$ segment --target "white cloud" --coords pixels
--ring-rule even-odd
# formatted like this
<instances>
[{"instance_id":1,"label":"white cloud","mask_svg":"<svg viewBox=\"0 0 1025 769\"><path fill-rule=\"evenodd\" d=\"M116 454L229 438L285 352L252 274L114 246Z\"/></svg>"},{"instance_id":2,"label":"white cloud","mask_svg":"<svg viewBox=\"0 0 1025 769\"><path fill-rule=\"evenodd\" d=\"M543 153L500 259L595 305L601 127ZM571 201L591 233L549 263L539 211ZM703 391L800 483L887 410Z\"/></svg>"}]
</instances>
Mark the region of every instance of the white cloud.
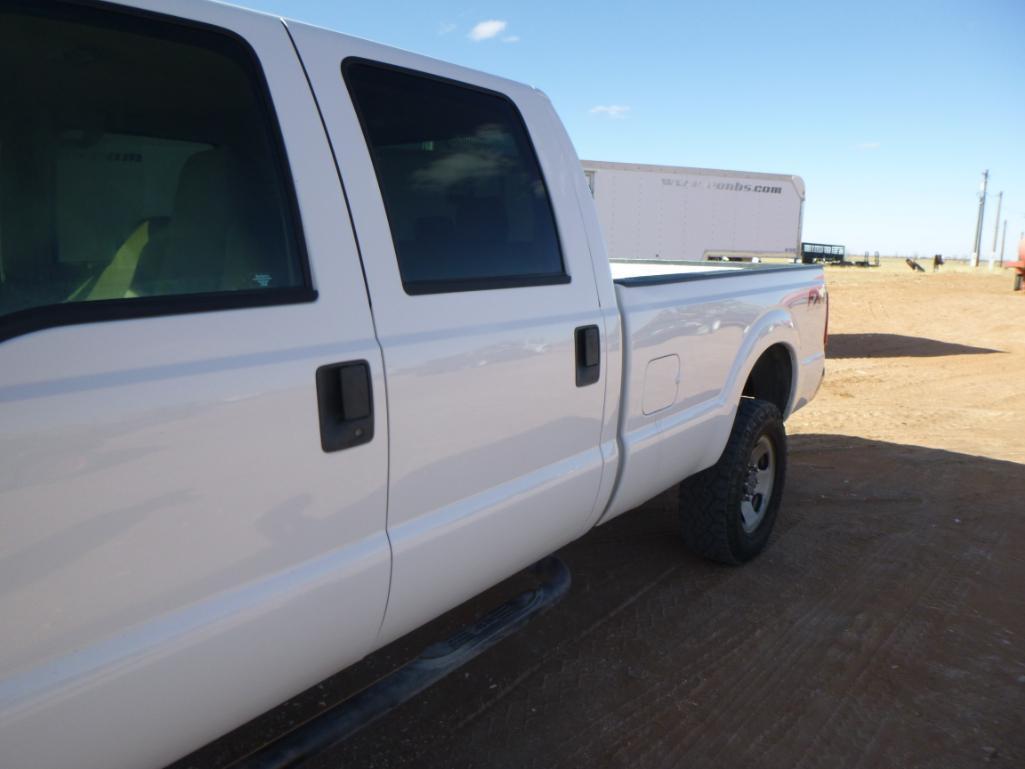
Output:
<instances>
[{"instance_id":1,"label":"white cloud","mask_svg":"<svg viewBox=\"0 0 1025 769\"><path fill-rule=\"evenodd\" d=\"M441 22L438 26L437 35L442 36L447 35L452 32L456 29L456 24L448 22Z\"/></svg>"},{"instance_id":2,"label":"white cloud","mask_svg":"<svg viewBox=\"0 0 1025 769\"><path fill-rule=\"evenodd\" d=\"M512 35L501 38L503 43L516 43L520 41L520 37L517 35Z\"/></svg>"},{"instance_id":3,"label":"white cloud","mask_svg":"<svg viewBox=\"0 0 1025 769\"><path fill-rule=\"evenodd\" d=\"M626 113L632 108L622 105L598 105L593 107L588 111L592 114L603 114L614 119L620 119L626 116Z\"/></svg>"},{"instance_id":4,"label":"white cloud","mask_svg":"<svg viewBox=\"0 0 1025 769\"><path fill-rule=\"evenodd\" d=\"M507 28L507 22L504 20L486 20L480 22L473 27L468 34L469 39L477 42L493 38L502 33Z\"/></svg>"},{"instance_id":5,"label":"white cloud","mask_svg":"<svg viewBox=\"0 0 1025 769\"><path fill-rule=\"evenodd\" d=\"M856 145L855 144L855 148L859 150L875 150L880 148L881 143L877 141L873 141L871 142L863 142Z\"/></svg>"}]
</instances>

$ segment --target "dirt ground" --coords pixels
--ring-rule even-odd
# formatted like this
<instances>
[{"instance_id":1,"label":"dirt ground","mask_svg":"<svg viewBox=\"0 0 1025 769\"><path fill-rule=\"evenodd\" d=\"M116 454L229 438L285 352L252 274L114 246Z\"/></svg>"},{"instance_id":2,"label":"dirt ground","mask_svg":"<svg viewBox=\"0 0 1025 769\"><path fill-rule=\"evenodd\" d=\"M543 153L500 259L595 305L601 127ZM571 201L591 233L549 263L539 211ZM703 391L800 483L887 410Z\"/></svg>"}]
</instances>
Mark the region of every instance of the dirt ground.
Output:
<instances>
[{"instance_id":1,"label":"dirt ground","mask_svg":"<svg viewBox=\"0 0 1025 769\"><path fill-rule=\"evenodd\" d=\"M875 269L828 269L832 309L827 380L816 401L789 421L791 473L773 541L762 557L742 568L717 567L687 554L675 535L675 496L669 492L583 538L559 553L573 571L574 585L564 602L514 636L333 751L304 764L305 769L342 767L926 767L1025 766L1025 296L1012 293L1010 274L916 274L899 264ZM183 767L221 766L348 695L518 587L519 576L176 765Z\"/></svg>"}]
</instances>

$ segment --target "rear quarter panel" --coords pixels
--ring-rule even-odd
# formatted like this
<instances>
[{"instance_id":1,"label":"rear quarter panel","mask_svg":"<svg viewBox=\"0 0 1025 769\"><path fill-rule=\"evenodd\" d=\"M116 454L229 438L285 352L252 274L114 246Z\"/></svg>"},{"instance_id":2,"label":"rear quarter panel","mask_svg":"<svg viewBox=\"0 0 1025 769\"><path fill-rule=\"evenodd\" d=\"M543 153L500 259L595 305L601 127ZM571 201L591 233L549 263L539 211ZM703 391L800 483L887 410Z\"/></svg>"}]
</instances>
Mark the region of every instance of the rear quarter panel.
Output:
<instances>
[{"instance_id":1,"label":"rear quarter panel","mask_svg":"<svg viewBox=\"0 0 1025 769\"><path fill-rule=\"evenodd\" d=\"M824 364L823 336L825 320L824 281L821 270L797 268L761 273L754 272L648 285L615 284L623 326L623 378L620 417L621 471L613 496L600 522L605 522L639 504L682 479L714 464L725 446L745 382L762 352L779 343L789 351L794 374L785 416L810 401L821 380ZM649 364L669 356L679 357L679 369L655 365L652 372L679 371L676 383L650 381ZM652 392L663 393L675 383L675 396L668 405L651 412Z\"/></svg>"}]
</instances>

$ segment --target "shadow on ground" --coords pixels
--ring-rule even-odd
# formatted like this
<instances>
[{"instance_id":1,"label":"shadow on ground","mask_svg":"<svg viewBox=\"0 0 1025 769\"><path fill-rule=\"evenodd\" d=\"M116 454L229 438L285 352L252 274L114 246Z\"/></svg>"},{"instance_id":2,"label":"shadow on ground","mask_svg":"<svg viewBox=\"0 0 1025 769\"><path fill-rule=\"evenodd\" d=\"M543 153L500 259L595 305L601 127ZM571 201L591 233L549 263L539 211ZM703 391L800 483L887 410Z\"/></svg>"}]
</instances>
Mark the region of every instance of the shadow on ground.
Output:
<instances>
[{"instance_id":1,"label":"shadow on ground","mask_svg":"<svg viewBox=\"0 0 1025 769\"><path fill-rule=\"evenodd\" d=\"M1025 598L1025 517L1021 513L1020 489L1025 466L944 451L831 435L792 436L788 488L772 543L760 558L741 568L726 568L694 558L681 547L675 533L675 494L668 492L561 550L575 577L569 596L551 612L342 745L303 765L304 769L347 767L774 767L793 766L952 767L1025 765ZM175 765L183 767L220 767L347 696L522 587L525 577L521 574Z\"/></svg>"},{"instance_id":2,"label":"shadow on ground","mask_svg":"<svg viewBox=\"0 0 1025 769\"><path fill-rule=\"evenodd\" d=\"M830 334L825 358L938 358L948 355L986 355L1003 351L960 345L951 341L942 341L921 336L906 336L902 334Z\"/></svg>"},{"instance_id":3,"label":"shadow on ground","mask_svg":"<svg viewBox=\"0 0 1025 769\"><path fill-rule=\"evenodd\" d=\"M927 338L885 333L865 333L861 334L838 334L830 335L827 346L827 359L857 358L926 357L937 357L959 355L1000 353L1002 351L941 341Z\"/></svg>"}]
</instances>

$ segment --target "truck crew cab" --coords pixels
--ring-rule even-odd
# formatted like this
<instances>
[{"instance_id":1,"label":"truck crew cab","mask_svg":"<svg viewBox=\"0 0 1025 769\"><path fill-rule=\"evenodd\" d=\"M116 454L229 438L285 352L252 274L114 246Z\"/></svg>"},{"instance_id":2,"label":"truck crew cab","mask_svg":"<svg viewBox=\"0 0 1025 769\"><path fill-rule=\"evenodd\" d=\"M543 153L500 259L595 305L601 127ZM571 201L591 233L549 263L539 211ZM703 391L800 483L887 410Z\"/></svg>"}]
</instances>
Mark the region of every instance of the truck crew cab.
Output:
<instances>
[{"instance_id":1,"label":"truck crew cab","mask_svg":"<svg viewBox=\"0 0 1025 769\"><path fill-rule=\"evenodd\" d=\"M681 480L681 531L697 551L730 564L746 561L765 547L782 494L786 454L783 419L812 399L822 378L826 307L822 268L609 262L577 154L546 96L532 87L291 21L200 0L76 2L1 0L0 5L0 122L0 617L0 765L20 768L131 769L165 764L355 661Z\"/></svg>"}]
</instances>

